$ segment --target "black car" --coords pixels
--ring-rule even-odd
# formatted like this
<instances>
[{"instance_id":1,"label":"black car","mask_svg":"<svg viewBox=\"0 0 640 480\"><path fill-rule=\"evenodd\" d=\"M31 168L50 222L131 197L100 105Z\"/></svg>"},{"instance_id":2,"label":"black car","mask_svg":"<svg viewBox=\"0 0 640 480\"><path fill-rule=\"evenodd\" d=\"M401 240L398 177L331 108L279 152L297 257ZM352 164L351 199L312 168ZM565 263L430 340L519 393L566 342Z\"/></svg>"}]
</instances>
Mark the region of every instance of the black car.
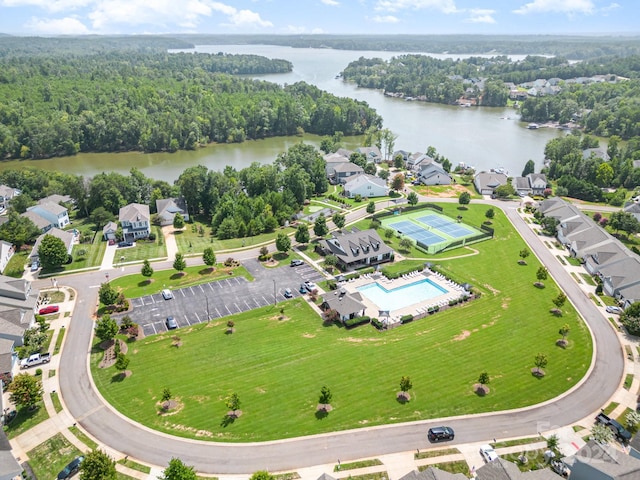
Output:
<instances>
[{"instance_id":1,"label":"black car","mask_svg":"<svg viewBox=\"0 0 640 480\"><path fill-rule=\"evenodd\" d=\"M178 327L178 325L174 317L172 316L168 316L166 319L166 326L168 330L177 329Z\"/></svg>"},{"instance_id":2,"label":"black car","mask_svg":"<svg viewBox=\"0 0 640 480\"><path fill-rule=\"evenodd\" d=\"M436 442L448 440L454 440L454 432L452 428L444 426L440 427L430 428L428 432L428 439L432 442Z\"/></svg>"},{"instance_id":3,"label":"black car","mask_svg":"<svg viewBox=\"0 0 640 480\"><path fill-rule=\"evenodd\" d=\"M132 247L134 242L122 241L118 243L118 247L121 248L128 247Z\"/></svg>"},{"instance_id":4,"label":"black car","mask_svg":"<svg viewBox=\"0 0 640 480\"><path fill-rule=\"evenodd\" d=\"M292 260L291 261L290 266L293 267L299 266L304 264L304 261L303 261L299 259L294 259Z\"/></svg>"},{"instance_id":5,"label":"black car","mask_svg":"<svg viewBox=\"0 0 640 480\"><path fill-rule=\"evenodd\" d=\"M57 480L65 480L70 478L79 472L81 464L84 459L84 456L78 456L67 465L57 476Z\"/></svg>"}]
</instances>

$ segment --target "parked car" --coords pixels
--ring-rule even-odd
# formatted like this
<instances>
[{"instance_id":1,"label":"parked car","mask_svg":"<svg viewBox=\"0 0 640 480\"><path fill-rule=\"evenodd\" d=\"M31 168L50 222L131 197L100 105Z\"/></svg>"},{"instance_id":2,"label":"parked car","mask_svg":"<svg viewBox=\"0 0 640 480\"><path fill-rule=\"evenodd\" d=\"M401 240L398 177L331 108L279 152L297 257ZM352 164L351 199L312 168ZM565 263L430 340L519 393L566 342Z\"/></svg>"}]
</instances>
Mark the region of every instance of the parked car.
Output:
<instances>
[{"instance_id":1,"label":"parked car","mask_svg":"<svg viewBox=\"0 0 640 480\"><path fill-rule=\"evenodd\" d=\"M303 294L307 293L308 290L306 285L305 284L301 284L299 289L299 293Z\"/></svg>"},{"instance_id":2,"label":"parked car","mask_svg":"<svg viewBox=\"0 0 640 480\"><path fill-rule=\"evenodd\" d=\"M284 295L285 298L292 298L293 296L293 294L290 288L286 288L283 295Z\"/></svg>"},{"instance_id":3,"label":"parked car","mask_svg":"<svg viewBox=\"0 0 640 480\"><path fill-rule=\"evenodd\" d=\"M168 316L165 321L167 329L170 330L179 328L178 327L178 325L174 317L172 316Z\"/></svg>"},{"instance_id":4,"label":"parked car","mask_svg":"<svg viewBox=\"0 0 640 480\"><path fill-rule=\"evenodd\" d=\"M631 440L632 436L630 432L624 428L624 426L614 419L609 417L603 411L596 416L596 422L600 423L610 428L618 440L625 443Z\"/></svg>"},{"instance_id":5,"label":"parked car","mask_svg":"<svg viewBox=\"0 0 640 480\"><path fill-rule=\"evenodd\" d=\"M59 306L57 305L49 305L39 309L39 315L45 315L57 313L59 312Z\"/></svg>"},{"instance_id":6,"label":"parked car","mask_svg":"<svg viewBox=\"0 0 640 480\"><path fill-rule=\"evenodd\" d=\"M305 281L305 285L308 291L310 292L317 288L316 284L310 281Z\"/></svg>"},{"instance_id":7,"label":"parked car","mask_svg":"<svg viewBox=\"0 0 640 480\"><path fill-rule=\"evenodd\" d=\"M622 313L622 309L620 307L614 306L607 306L605 309L607 313L618 314L618 315Z\"/></svg>"},{"instance_id":8,"label":"parked car","mask_svg":"<svg viewBox=\"0 0 640 480\"><path fill-rule=\"evenodd\" d=\"M304 261L303 261L299 259L292 259L290 265L292 267L296 267L304 264Z\"/></svg>"},{"instance_id":9,"label":"parked car","mask_svg":"<svg viewBox=\"0 0 640 480\"><path fill-rule=\"evenodd\" d=\"M78 456L67 465L64 468L57 476L57 480L66 480L70 478L79 472L81 464L84 460L84 456Z\"/></svg>"},{"instance_id":10,"label":"parked car","mask_svg":"<svg viewBox=\"0 0 640 480\"><path fill-rule=\"evenodd\" d=\"M126 241L122 241L118 243L118 247L120 248L127 247L131 247L133 246L133 242Z\"/></svg>"},{"instance_id":11,"label":"parked car","mask_svg":"<svg viewBox=\"0 0 640 480\"><path fill-rule=\"evenodd\" d=\"M434 442L449 440L453 440L455 435L453 429L445 426L435 427L429 429L428 433L428 437L429 441Z\"/></svg>"},{"instance_id":12,"label":"parked car","mask_svg":"<svg viewBox=\"0 0 640 480\"><path fill-rule=\"evenodd\" d=\"M480 452L481 456L485 459L486 462L491 462L497 459L498 457L497 453L495 452L494 448L487 444L488 445L482 445L480 448Z\"/></svg>"},{"instance_id":13,"label":"parked car","mask_svg":"<svg viewBox=\"0 0 640 480\"><path fill-rule=\"evenodd\" d=\"M31 272L34 272L38 270L39 268L39 262L37 261L33 261L30 268Z\"/></svg>"},{"instance_id":14,"label":"parked car","mask_svg":"<svg viewBox=\"0 0 640 480\"><path fill-rule=\"evenodd\" d=\"M166 300L173 299L173 295L170 289L163 289L161 293L162 293L163 298Z\"/></svg>"},{"instance_id":15,"label":"parked car","mask_svg":"<svg viewBox=\"0 0 640 480\"><path fill-rule=\"evenodd\" d=\"M37 353L33 354L28 357L21 360L20 364L20 368L23 369L42 364L49 363L51 356L49 352L41 354Z\"/></svg>"}]
</instances>

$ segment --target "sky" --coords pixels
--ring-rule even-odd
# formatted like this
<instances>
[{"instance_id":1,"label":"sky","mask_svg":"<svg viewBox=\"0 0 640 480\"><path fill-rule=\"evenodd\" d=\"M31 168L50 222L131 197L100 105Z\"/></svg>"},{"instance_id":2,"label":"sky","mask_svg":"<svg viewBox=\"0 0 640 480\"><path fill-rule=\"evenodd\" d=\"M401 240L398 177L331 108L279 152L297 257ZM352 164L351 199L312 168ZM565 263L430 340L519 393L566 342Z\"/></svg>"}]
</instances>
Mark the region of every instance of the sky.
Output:
<instances>
[{"instance_id":1,"label":"sky","mask_svg":"<svg viewBox=\"0 0 640 480\"><path fill-rule=\"evenodd\" d=\"M228 0L224 1L204 0L0 0L0 32L17 35L145 34L197 33L228 34L554 34L640 34L640 0Z\"/></svg>"}]
</instances>

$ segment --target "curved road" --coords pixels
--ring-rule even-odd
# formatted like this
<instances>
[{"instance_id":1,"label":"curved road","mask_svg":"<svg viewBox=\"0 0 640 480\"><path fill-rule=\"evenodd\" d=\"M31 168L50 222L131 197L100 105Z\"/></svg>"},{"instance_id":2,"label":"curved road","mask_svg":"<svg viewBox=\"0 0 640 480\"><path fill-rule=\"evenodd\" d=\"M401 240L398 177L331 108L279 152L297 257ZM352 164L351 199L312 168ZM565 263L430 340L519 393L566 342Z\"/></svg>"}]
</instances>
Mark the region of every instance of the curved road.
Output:
<instances>
[{"instance_id":1,"label":"curved road","mask_svg":"<svg viewBox=\"0 0 640 480\"><path fill-rule=\"evenodd\" d=\"M93 323L91 318L96 309L97 287L104 279L104 272L91 272L63 278L65 283L78 290L78 299L60 361L59 376L61 394L70 413L82 427L101 442L120 452L148 463L164 467L172 457L178 457L199 472L217 474L250 474L258 470L281 471L316 465L418 449L427 447L426 424L442 423L443 419L374 427L264 443L244 444L224 444L198 441L174 437L148 429L123 417L106 405L93 387L88 366ZM526 436L573 423L591 414L607 403L620 385L624 366L623 352L615 332L609 323L517 213L514 208L499 202L487 202L497 207L502 208L533 251L546 266L590 327L597 345L593 369L585 380L569 393L540 405L519 410L447 419L446 423L456 429L456 442L465 443L501 437ZM139 272L139 265L108 273L111 278L130 272ZM233 255L241 260L254 252ZM349 221L358 216L357 212L351 212ZM172 262L163 262L168 269Z\"/></svg>"}]
</instances>

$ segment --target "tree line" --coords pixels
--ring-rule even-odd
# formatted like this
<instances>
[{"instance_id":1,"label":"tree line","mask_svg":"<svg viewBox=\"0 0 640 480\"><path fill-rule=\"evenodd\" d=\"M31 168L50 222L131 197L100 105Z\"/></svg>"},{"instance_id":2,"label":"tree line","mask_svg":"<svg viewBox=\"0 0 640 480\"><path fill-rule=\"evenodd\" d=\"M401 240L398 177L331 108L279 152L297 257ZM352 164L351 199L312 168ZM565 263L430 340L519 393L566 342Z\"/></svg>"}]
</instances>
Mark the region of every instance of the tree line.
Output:
<instances>
[{"instance_id":1,"label":"tree line","mask_svg":"<svg viewBox=\"0 0 640 480\"><path fill-rule=\"evenodd\" d=\"M338 130L349 136L361 134L372 125L380 127L381 119L366 103L347 98L339 98L303 82L285 86L233 76L241 74L279 73L291 71L291 62L252 55L143 53L114 51L101 55L16 56L0 59L0 158L40 158L75 154L79 152L108 152L138 150L149 152L191 149L209 142L225 143L306 132L329 136Z\"/></svg>"}]
</instances>

